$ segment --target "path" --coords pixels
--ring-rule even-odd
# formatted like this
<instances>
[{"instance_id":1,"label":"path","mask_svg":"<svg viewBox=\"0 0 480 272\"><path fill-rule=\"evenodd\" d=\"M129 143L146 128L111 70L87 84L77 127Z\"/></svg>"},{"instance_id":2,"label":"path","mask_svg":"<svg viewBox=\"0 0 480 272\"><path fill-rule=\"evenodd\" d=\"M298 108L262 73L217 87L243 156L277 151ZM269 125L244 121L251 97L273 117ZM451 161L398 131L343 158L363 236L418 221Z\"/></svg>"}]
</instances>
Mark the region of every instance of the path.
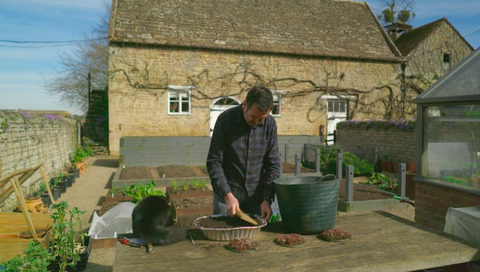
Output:
<instances>
[{"instance_id":1,"label":"path","mask_svg":"<svg viewBox=\"0 0 480 272\"><path fill-rule=\"evenodd\" d=\"M89 158L87 171L77 179L73 186L67 189L67 192L62 194L58 201L67 201L69 208L76 207L86 211L82 218L82 227L87 232L90 225L90 221L94 211L100 209L104 197L107 193L111 183L113 176L119 165L118 156L94 156ZM108 248L106 249L92 249L86 271L93 272L108 272L113 270L112 266L115 256L115 248Z\"/></svg>"}]
</instances>

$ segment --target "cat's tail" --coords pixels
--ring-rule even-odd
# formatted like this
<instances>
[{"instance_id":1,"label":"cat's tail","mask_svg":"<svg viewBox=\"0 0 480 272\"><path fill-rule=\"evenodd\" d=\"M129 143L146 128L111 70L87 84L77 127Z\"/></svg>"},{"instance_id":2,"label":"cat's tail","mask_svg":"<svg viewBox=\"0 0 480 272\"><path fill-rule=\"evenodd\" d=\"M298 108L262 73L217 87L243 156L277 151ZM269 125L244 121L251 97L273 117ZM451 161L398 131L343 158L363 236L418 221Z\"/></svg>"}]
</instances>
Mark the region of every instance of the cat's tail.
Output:
<instances>
[{"instance_id":1,"label":"cat's tail","mask_svg":"<svg viewBox=\"0 0 480 272\"><path fill-rule=\"evenodd\" d=\"M179 224L175 224L170 227L163 227L159 226L155 228L149 233L148 237L141 237L141 238L150 242L154 245L166 245L176 243L186 239L187 235L186 230L182 228Z\"/></svg>"}]
</instances>

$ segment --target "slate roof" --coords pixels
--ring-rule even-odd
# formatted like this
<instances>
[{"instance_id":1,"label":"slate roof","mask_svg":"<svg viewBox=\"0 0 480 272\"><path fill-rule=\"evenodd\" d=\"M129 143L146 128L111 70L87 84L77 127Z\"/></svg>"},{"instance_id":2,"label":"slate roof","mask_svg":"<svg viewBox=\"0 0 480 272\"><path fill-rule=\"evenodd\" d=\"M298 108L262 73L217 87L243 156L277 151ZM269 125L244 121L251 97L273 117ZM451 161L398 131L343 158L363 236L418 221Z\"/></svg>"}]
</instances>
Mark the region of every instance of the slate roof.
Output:
<instances>
[{"instance_id":1,"label":"slate roof","mask_svg":"<svg viewBox=\"0 0 480 272\"><path fill-rule=\"evenodd\" d=\"M111 43L128 43L166 46L249 52L270 53L347 58L389 61L400 61L400 54L371 10L367 3L359 2L327 0L113 0L109 34Z\"/></svg>"},{"instance_id":2,"label":"slate roof","mask_svg":"<svg viewBox=\"0 0 480 272\"><path fill-rule=\"evenodd\" d=\"M402 54L404 56L406 56L412 51L424 40L439 27L440 27L442 23L447 23L465 42L471 49L473 51L474 49L453 26L449 22L447 18L443 18L436 21L421 26L401 35L398 39L394 41L395 44Z\"/></svg>"}]
</instances>

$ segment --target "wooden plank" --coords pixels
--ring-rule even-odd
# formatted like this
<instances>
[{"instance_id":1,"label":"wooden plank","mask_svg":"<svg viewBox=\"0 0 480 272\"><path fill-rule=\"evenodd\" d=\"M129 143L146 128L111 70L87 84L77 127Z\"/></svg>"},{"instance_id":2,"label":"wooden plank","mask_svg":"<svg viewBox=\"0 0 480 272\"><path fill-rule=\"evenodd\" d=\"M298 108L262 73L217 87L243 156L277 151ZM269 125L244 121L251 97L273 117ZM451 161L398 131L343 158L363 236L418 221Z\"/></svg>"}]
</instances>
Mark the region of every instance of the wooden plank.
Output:
<instances>
[{"instance_id":1,"label":"wooden plank","mask_svg":"<svg viewBox=\"0 0 480 272\"><path fill-rule=\"evenodd\" d=\"M254 240L259 242L259 251L246 255L229 252L223 248L228 242L209 241L204 239L195 239L195 246L186 240L176 244L162 247L155 247L152 254L146 254L144 249L139 249L127 247L117 244L113 272L142 271L153 271L159 267L166 271L247 271L383 271L409 271L466 262L480 259L480 255L475 245L469 244L456 237L446 234L384 212L369 212L358 214L345 214L337 217L336 228L349 232L353 236L351 240L340 243L331 243L320 240L314 235L303 235L307 242L305 246L298 248L288 248L279 246L273 243L273 239L281 234L285 233L281 227L281 223L272 223L265 227Z\"/></svg>"},{"instance_id":2,"label":"wooden plank","mask_svg":"<svg viewBox=\"0 0 480 272\"><path fill-rule=\"evenodd\" d=\"M395 199L379 199L375 200L357 201L350 202L339 199L338 201L337 210L346 212L363 211L376 211L380 210L399 209L403 209L408 208L409 204L401 202Z\"/></svg>"},{"instance_id":3,"label":"wooden plank","mask_svg":"<svg viewBox=\"0 0 480 272\"><path fill-rule=\"evenodd\" d=\"M6 212L2 212L0 215L0 234L18 234L23 231L29 230L28 226L22 213ZM50 218L50 214L41 214L33 213L30 214L33 224L36 229L41 228L45 228L49 225L51 226L54 221ZM2 241L0 238L0 242Z\"/></svg>"}]
</instances>

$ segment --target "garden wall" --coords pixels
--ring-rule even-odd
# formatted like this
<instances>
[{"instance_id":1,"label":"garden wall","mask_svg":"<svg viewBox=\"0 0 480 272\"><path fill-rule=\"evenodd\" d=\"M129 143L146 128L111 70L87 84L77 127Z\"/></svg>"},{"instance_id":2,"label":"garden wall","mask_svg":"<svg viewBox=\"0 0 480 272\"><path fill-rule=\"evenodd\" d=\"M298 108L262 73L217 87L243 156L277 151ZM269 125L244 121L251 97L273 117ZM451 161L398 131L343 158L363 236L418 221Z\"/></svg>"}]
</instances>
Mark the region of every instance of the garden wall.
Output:
<instances>
[{"instance_id":1,"label":"garden wall","mask_svg":"<svg viewBox=\"0 0 480 272\"><path fill-rule=\"evenodd\" d=\"M205 166L211 138L199 136L171 137L162 137L158 136L146 137L127 136L120 139L120 159L119 161L120 167L145 166L156 166L173 164L203 166ZM281 156L281 160L291 163L295 163L295 154L302 154L304 144L311 144L320 145L321 141L319 136L279 136L278 140L279 144L279 149Z\"/></svg>"},{"instance_id":2,"label":"garden wall","mask_svg":"<svg viewBox=\"0 0 480 272\"><path fill-rule=\"evenodd\" d=\"M43 168L48 179L57 175L60 171L64 170L64 166L69 163L77 143L77 136L76 121L68 117L63 117L71 114L64 112L55 112L55 114L50 114L31 112L26 111L22 112L7 110L0 110L0 178L12 173L44 163ZM0 211L11 211L18 205L16 197L14 193L2 198L2 194L11 184L0 185ZM22 188L25 194L30 195L39 189L40 181L44 181L43 180L39 169L33 176L29 178L23 183Z\"/></svg>"},{"instance_id":3,"label":"garden wall","mask_svg":"<svg viewBox=\"0 0 480 272\"><path fill-rule=\"evenodd\" d=\"M415 131L416 121L398 121L378 121L362 122L350 121L342 122L337 125L337 144L341 145L346 151L357 149L373 149L378 146L379 159L384 160L386 156L390 161L411 164L415 158Z\"/></svg>"}]
</instances>

